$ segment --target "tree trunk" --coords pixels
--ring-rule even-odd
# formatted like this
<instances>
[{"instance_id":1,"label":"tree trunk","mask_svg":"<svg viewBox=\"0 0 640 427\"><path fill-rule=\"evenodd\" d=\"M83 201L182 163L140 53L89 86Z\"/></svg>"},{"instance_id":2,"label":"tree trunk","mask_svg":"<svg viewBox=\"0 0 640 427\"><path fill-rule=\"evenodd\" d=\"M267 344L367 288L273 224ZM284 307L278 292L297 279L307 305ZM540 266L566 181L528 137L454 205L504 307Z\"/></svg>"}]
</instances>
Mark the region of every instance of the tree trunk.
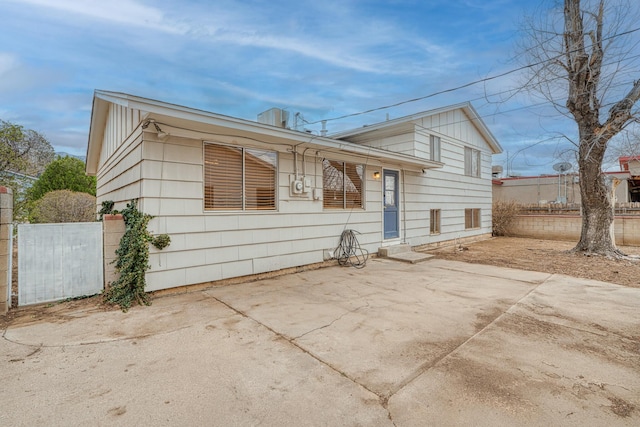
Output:
<instances>
[{"instance_id":1,"label":"tree trunk","mask_svg":"<svg viewBox=\"0 0 640 427\"><path fill-rule=\"evenodd\" d=\"M601 169L602 160L607 145L590 142L596 140L595 136L589 129L580 129L581 141L578 160L579 168L582 214L582 224L580 240L572 251L616 257L625 255L616 248L613 230L614 220L614 214L613 193L605 180L605 176Z\"/></svg>"}]
</instances>

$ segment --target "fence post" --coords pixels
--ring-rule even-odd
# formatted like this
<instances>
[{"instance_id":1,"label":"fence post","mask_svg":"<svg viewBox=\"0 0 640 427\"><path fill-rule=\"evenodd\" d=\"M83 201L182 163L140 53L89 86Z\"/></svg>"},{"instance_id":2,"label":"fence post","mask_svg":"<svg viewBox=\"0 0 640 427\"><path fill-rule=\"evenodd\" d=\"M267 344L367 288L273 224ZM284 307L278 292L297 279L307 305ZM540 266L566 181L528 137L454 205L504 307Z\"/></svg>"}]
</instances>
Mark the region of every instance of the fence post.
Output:
<instances>
[{"instance_id":1,"label":"fence post","mask_svg":"<svg viewBox=\"0 0 640 427\"><path fill-rule=\"evenodd\" d=\"M13 219L13 197L12 190L6 187L0 186L0 315L6 314L10 305L10 292L11 288L10 277L11 266L10 264L12 247L10 249L11 235L11 226Z\"/></svg>"},{"instance_id":2,"label":"fence post","mask_svg":"<svg viewBox=\"0 0 640 427\"><path fill-rule=\"evenodd\" d=\"M110 283L114 281L118 278L117 274L118 274L113 263L116 257L115 251L119 247L120 241L125 231L125 225L123 217L121 214L112 215L108 214L103 216L103 240L104 248L103 252L104 260L104 286L105 290L109 288Z\"/></svg>"}]
</instances>

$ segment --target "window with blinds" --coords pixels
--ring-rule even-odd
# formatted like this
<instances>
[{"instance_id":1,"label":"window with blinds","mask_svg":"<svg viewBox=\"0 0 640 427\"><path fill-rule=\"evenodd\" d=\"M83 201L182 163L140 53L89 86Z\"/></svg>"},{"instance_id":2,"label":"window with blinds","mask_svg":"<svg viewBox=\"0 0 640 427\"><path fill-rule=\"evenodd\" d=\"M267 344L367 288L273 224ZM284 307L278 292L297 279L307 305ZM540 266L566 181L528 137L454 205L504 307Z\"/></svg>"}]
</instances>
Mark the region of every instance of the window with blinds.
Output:
<instances>
[{"instance_id":1,"label":"window with blinds","mask_svg":"<svg viewBox=\"0 0 640 427\"><path fill-rule=\"evenodd\" d=\"M431 135L430 136L430 160L438 162L442 161L441 160L441 141L439 136Z\"/></svg>"},{"instance_id":2,"label":"window with blinds","mask_svg":"<svg viewBox=\"0 0 640 427\"><path fill-rule=\"evenodd\" d=\"M340 209L363 208L363 199L362 195L364 175L364 165L323 159L323 207L326 209Z\"/></svg>"},{"instance_id":3,"label":"window with blinds","mask_svg":"<svg viewBox=\"0 0 640 427\"><path fill-rule=\"evenodd\" d=\"M441 209L431 209L430 212L430 234L440 234L441 213Z\"/></svg>"},{"instance_id":4,"label":"window with blinds","mask_svg":"<svg viewBox=\"0 0 640 427\"><path fill-rule=\"evenodd\" d=\"M480 209L476 208L473 209L469 208L465 210L465 229L480 228Z\"/></svg>"},{"instance_id":5,"label":"window with blinds","mask_svg":"<svg viewBox=\"0 0 640 427\"><path fill-rule=\"evenodd\" d=\"M464 161L465 175L469 176L480 177L481 161L481 154L479 150L473 149L469 147L464 147Z\"/></svg>"},{"instance_id":6,"label":"window with blinds","mask_svg":"<svg viewBox=\"0 0 640 427\"><path fill-rule=\"evenodd\" d=\"M265 150L253 149L206 143L204 143L204 210L276 210L276 203L277 153Z\"/></svg>"}]
</instances>

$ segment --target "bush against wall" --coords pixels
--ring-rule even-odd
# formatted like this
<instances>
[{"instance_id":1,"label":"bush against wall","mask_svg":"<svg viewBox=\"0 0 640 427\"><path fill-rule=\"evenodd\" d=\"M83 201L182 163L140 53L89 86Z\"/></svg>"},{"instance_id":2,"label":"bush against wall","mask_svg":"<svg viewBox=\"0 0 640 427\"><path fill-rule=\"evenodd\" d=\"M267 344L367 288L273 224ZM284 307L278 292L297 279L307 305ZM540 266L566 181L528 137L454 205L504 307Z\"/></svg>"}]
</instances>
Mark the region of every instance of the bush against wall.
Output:
<instances>
[{"instance_id":1,"label":"bush against wall","mask_svg":"<svg viewBox=\"0 0 640 427\"><path fill-rule=\"evenodd\" d=\"M119 276L116 280L110 283L110 288L104 293L104 298L107 303L119 305L123 311L127 311L134 303L149 305L150 301L145 291L146 283L146 271L150 268L149 261L149 244L153 245L160 250L168 246L171 240L169 235L163 234L155 236L150 233L147 228L149 222L153 217L138 210L137 205L137 200L132 200L121 212L126 227L116 252L115 266ZM101 215L113 213L114 202L110 201L102 202Z\"/></svg>"},{"instance_id":2,"label":"bush against wall","mask_svg":"<svg viewBox=\"0 0 640 427\"><path fill-rule=\"evenodd\" d=\"M96 197L89 194L81 192L75 192L68 190L56 190L48 193L34 203L31 213L31 221L34 223L55 223L78 222L92 222L96 220L95 205L96 207Z\"/></svg>"},{"instance_id":3,"label":"bush against wall","mask_svg":"<svg viewBox=\"0 0 640 427\"><path fill-rule=\"evenodd\" d=\"M497 200L493 202L492 213L493 224L492 233L493 236L504 236L508 235L510 225L511 225L520 211L520 205L516 202L512 200L505 201L503 200Z\"/></svg>"}]
</instances>

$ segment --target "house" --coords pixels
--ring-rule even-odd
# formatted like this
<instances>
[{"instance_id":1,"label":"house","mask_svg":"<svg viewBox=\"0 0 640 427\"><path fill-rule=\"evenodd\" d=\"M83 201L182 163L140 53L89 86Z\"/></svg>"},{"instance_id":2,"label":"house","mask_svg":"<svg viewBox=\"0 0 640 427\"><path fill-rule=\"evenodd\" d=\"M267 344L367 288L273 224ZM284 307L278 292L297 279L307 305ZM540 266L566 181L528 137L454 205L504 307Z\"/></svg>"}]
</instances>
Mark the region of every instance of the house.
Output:
<instances>
[{"instance_id":1,"label":"house","mask_svg":"<svg viewBox=\"0 0 640 427\"><path fill-rule=\"evenodd\" d=\"M154 216L149 228L154 234L169 233L172 245L159 252L152 247L146 288L150 291L272 271L321 262L331 254L345 228L357 231L360 245L372 253L381 247L407 243L412 246L435 245L451 240L484 238L491 234L491 157L502 149L470 103L454 105L327 136L287 129L283 114L260 114L260 118L268 123L254 122L121 93L95 91L87 153L86 173L97 176L97 203L112 199L119 210L131 199L138 199L139 210Z\"/></svg>"},{"instance_id":2,"label":"house","mask_svg":"<svg viewBox=\"0 0 640 427\"><path fill-rule=\"evenodd\" d=\"M621 171L629 171L630 176L627 180L628 193L629 197L629 202L640 202L640 155L636 155L634 156L627 156L619 157L619 162Z\"/></svg>"}]
</instances>

